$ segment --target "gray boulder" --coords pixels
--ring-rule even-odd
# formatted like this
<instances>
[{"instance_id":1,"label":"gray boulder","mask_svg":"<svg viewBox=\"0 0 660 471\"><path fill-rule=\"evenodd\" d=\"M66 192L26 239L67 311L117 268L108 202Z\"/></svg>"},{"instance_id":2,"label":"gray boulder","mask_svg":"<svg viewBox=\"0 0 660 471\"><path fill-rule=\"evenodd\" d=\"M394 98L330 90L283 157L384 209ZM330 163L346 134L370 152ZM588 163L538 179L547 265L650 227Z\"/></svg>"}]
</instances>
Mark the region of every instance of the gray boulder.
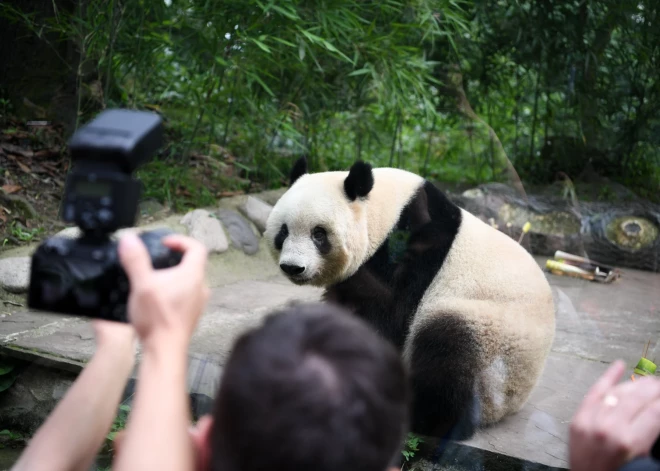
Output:
<instances>
[{"instance_id":1,"label":"gray boulder","mask_svg":"<svg viewBox=\"0 0 660 471\"><path fill-rule=\"evenodd\" d=\"M229 244L221 223L215 216L206 210L197 209L188 213L181 219L180 223L188 228L189 235L205 245L210 253L220 253L224 252L228 249Z\"/></svg>"},{"instance_id":2,"label":"gray boulder","mask_svg":"<svg viewBox=\"0 0 660 471\"><path fill-rule=\"evenodd\" d=\"M266 229L266 224L272 208L272 206L253 196L248 196L246 202L239 208L242 213L255 224L262 235Z\"/></svg>"},{"instance_id":3,"label":"gray boulder","mask_svg":"<svg viewBox=\"0 0 660 471\"><path fill-rule=\"evenodd\" d=\"M31 257L9 257L11 258L0 259L0 286L10 293L19 294L27 292L29 282L31 261Z\"/></svg>"},{"instance_id":4,"label":"gray boulder","mask_svg":"<svg viewBox=\"0 0 660 471\"><path fill-rule=\"evenodd\" d=\"M245 254L252 255L258 251L259 245L259 239L255 234L249 223L241 215L234 211L229 209L220 209L217 213L224 226L227 230L232 243L237 249L242 250Z\"/></svg>"}]
</instances>

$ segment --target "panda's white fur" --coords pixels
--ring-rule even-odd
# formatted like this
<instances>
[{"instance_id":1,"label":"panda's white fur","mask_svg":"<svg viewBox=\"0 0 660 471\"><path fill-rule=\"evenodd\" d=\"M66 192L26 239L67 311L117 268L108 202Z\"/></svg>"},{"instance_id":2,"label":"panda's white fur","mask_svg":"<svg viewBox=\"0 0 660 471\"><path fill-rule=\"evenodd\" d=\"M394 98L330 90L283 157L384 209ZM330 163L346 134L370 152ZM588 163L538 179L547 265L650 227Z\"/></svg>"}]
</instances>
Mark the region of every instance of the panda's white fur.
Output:
<instances>
[{"instance_id":1,"label":"panda's white fur","mask_svg":"<svg viewBox=\"0 0 660 471\"><path fill-rule=\"evenodd\" d=\"M551 290L543 272L533 258L514 240L462 209L452 207L460 217L460 222L438 270L429 276L410 319L407 332L399 347L409 368L414 372L413 352L417 347L417 362L426 354L432 361L441 361L442 342L447 342L448 349L458 345L456 359L468 358L471 366L456 364L454 372L445 364L442 375L459 379L464 390L468 380L478 401L479 416L474 426L492 424L522 408L540 377L554 338L555 312ZM423 207L419 213L428 218L424 205L432 206L436 189L429 189L427 181L418 175L398 169L373 168L373 183L364 194L352 199L346 196L349 172L300 173L290 188L275 205L268 219L265 237L280 265L296 266L304 270L300 275L288 275L292 282L326 287L330 291L362 275L359 271L387 241L406 207L415 203ZM450 343L459 341L460 335L455 339L438 336L437 345L427 341L424 347L415 346L428 332L443 331L436 322L444 317L454 319L452 329L459 320L458 333L463 332L476 343L468 346ZM328 253L321 253L311 234L319 225L327 231ZM438 378L439 394L454 384L442 384ZM277 243L278 233L283 242L280 248ZM351 298L345 298L347 307L351 307ZM374 294L373 303L378 302L379 294ZM430 196L418 198L425 190ZM282 235L285 225L288 233Z\"/></svg>"},{"instance_id":2,"label":"panda's white fur","mask_svg":"<svg viewBox=\"0 0 660 471\"><path fill-rule=\"evenodd\" d=\"M399 217L399 212L423 183L424 179L417 175L391 168L378 168L373 170L375 184L367 200L347 201L342 185L349 172L338 171L302 175L278 201L270 213L264 235L273 250L273 241L282 224L288 222L290 235L285 242L282 252L277 251L274 255L281 263L302 264L310 271L310 278L292 279L293 283L326 286L350 277L377 250ZM341 243L346 259L331 273L324 274L320 268L326 260L320 255L309 237L310 229L317 225L331 226L333 240Z\"/></svg>"}]
</instances>

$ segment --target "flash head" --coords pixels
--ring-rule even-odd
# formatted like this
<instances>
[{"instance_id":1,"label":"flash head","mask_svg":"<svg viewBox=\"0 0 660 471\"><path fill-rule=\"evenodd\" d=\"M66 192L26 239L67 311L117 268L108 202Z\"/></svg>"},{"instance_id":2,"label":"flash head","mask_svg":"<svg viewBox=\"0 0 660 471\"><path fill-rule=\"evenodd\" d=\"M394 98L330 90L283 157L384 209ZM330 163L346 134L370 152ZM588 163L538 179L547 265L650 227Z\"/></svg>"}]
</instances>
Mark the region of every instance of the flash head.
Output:
<instances>
[{"instance_id":1,"label":"flash head","mask_svg":"<svg viewBox=\"0 0 660 471\"><path fill-rule=\"evenodd\" d=\"M74 162L84 161L88 162L107 163L118 167L123 173L133 173L135 169L147 162L163 143L163 129L160 117L157 113L122 109L113 109L102 112L94 120L78 130L69 141L69 149Z\"/></svg>"},{"instance_id":2,"label":"flash head","mask_svg":"<svg viewBox=\"0 0 660 471\"><path fill-rule=\"evenodd\" d=\"M66 222L76 224L85 235L103 238L120 228L131 227L135 222L139 199L141 194L141 184L133 175L134 171L149 160L163 143L163 129L160 117L157 113L120 109L113 109L101 113L94 120L78 130L69 141L69 147L72 158L73 166L67 178L60 216Z\"/></svg>"}]
</instances>

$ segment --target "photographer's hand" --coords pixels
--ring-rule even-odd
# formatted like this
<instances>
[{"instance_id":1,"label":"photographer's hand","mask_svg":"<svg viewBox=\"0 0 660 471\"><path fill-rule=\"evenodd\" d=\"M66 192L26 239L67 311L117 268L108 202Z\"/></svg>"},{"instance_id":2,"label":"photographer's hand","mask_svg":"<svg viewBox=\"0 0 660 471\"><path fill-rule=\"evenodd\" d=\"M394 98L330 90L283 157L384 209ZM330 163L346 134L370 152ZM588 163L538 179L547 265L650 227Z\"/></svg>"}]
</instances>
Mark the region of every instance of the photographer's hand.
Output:
<instances>
[{"instance_id":1,"label":"photographer's hand","mask_svg":"<svg viewBox=\"0 0 660 471\"><path fill-rule=\"evenodd\" d=\"M110 428L117 411L120 399L133 367L135 358L135 332L132 326L109 321L93 320L92 324L94 328L96 339L96 350L93 356L64 397L30 441L29 445L12 470L83 471L89 470Z\"/></svg>"},{"instance_id":2,"label":"photographer's hand","mask_svg":"<svg viewBox=\"0 0 660 471\"><path fill-rule=\"evenodd\" d=\"M170 236L162 242L170 248L184 253L179 265L168 269L154 270L146 248L136 236L131 234L120 240L119 254L130 283L128 314L143 344L143 356L140 367L137 390L121 451L116 457L114 469L137 469L180 470L193 469L194 463L193 445L187 431L191 421L189 400L186 388L187 352L189 342L210 294L204 277L208 250L200 243L186 236Z\"/></svg>"},{"instance_id":3,"label":"photographer's hand","mask_svg":"<svg viewBox=\"0 0 660 471\"><path fill-rule=\"evenodd\" d=\"M616 361L592 387L574 417L570 427L570 465L572 471L615 471L632 459L648 455L653 444L660 433L660 380L656 378L646 377L634 382L630 381L617 384L625 369L624 362Z\"/></svg>"},{"instance_id":4,"label":"photographer's hand","mask_svg":"<svg viewBox=\"0 0 660 471\"><path fill-rule=\"evenodd\" d=\"M129 320L136 330L145 349L156 348L167 345L171 348L172 342L186 347L207 302L210 292L206 284L205 273L207 258L207 251L204 245L193 239L185 236L173 235L163 239L163 244L172 249L183 253L183 257L179 265L171 268L157 270L153 269L147 250L137 236L131 234L121 239L119 247L120 259L129 279L130 291L128 306Z\"/></svg>"}]
</instances>

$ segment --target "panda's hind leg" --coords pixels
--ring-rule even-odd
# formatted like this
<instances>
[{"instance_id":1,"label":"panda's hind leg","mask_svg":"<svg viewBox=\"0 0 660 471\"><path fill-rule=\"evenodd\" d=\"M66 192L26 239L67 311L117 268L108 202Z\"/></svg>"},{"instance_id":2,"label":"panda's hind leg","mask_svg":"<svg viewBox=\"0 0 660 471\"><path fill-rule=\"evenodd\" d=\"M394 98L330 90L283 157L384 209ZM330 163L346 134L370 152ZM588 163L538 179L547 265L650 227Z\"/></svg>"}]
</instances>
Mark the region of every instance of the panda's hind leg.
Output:
<instances>
[{"instance_id":1,"label":"panda's hind leg","mask_svg":"<svg viewBox=\"0 0 660 471\"><path fill-rule=\"evenodd\" d=\"M407 349L413 393L413 400L411 416L411 432L436 437L445 437L454 440L467 440L476 432L480 422L481 408L477 385L479 362L479 344L473 332L460 316L445 315L426 320L411 333L412 337Z\"/></svg>"}]
</instances>

